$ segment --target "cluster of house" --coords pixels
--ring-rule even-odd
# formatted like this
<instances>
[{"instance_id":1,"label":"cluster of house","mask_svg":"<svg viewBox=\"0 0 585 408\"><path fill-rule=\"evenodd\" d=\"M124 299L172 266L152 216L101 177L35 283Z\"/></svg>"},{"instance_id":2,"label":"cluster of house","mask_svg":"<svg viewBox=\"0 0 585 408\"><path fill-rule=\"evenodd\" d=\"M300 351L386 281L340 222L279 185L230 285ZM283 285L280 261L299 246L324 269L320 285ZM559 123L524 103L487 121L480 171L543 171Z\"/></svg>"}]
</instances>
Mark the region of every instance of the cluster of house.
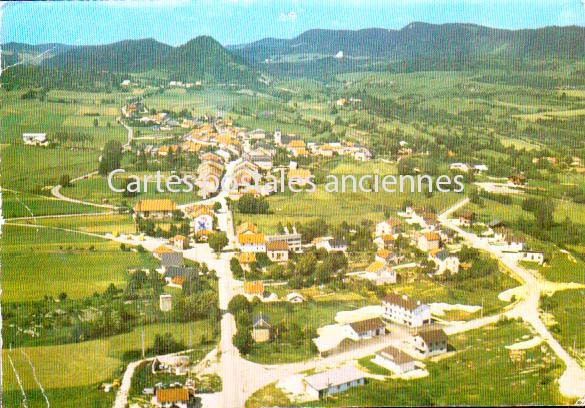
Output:
<instances>
[{"instance_id":1,"label":"cluster of house","mask_svg":"<svg viewBox=\"0 0 585 408\"><path fill-rule=\"evenodd\" d=\"M170 219L178 211L190 221L190 233L197 241L205 241L215 229L216 223L216 216L211 205L201 204L190 205L180 209L174 201L169 199L144 199L137 202L133 208L133 214L134 218L153 219ZM188 249L190 245L190 238L187 236L178 235L170 239L170 243L179 249Z\"/></svg>"},{"instance_id":2,"label":"cluster of house","mask_svg":"<svg viewBox=\"0 0 585 408\"><path fill-rule=\"evenodd\" d=\"M398 213L405 221L395 217L391 217L377 224L375 228L375 237L373 241L377 248L375 260L362 271L351 273L354 277L368 280L377 285L391 284L396 283L398 277L397 270L410 264L401 264L405 258L396 250L395 243L399 236L410 238L410 244L427 253L428 258L437 266L432 275L441 275L447 272L454 274L458 273L460 265L457 255L447 250L444 244L452 241L454 234L450 231L442 231L436 215L423 209L414 209L409 207L403 212ZM406 234L405 224L417 224L422 228L411 234Z\"/></svg>"},{"instance_id":3,"label":"cluster of house","mask_svg":"<svg viewBox=\"0 0 585 408\"><path fill-rule=\"evenodd\" d=\"M322 357L362 347L373 342L391 344L384 347L374 354L372 362L397 374L407 373L418 368L418 360L448 352L448 338L443 329L431 325L431 314L429 305L400 294L392 293L383 298L379 316L333 324L321 327L317 330L318 338L312 339ZM364 383L364 373L358 370L350 370L339 368L312 375L305 378L305 392L314 399L321 398ZM410 328L402 333L408 338L400 338L398 342L383 338L393 329L392 323ZM323 383L324 378L330 379Z\"/></svg>"},{"instance_id":4,"label":"cluster of house","mask_svg":"<svg viewBox=\"0 0 585 408\"><path fill-rule=\"evenodd\" d=\"M258 230L258 228L254 223L246 222L239 225L236 229L236 243L240 251L240 261L243 266L255 262L255 255L244 255L247 254L265 253L272 262L286 262L288 259L289 251L298 252L302 252L303 248L301 240L302 236L297 231L295 227L290 230L284 226L284 230L281 234L266 235Z\"/></svg>"}]
</instances>

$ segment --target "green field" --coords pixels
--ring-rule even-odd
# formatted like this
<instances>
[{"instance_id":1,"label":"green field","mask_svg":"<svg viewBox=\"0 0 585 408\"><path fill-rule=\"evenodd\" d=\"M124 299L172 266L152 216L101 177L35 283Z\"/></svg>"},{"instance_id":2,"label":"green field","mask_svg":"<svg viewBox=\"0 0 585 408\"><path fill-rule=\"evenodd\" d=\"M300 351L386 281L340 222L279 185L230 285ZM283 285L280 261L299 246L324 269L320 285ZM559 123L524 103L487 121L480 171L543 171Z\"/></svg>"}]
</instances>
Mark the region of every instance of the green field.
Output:
<instances>
[{"instance_id":1,"label":"green field","mask_svg":"<svg viewBox=\"0 0 585 408\"><path fill-rule=\"evenodd\" d=\"M128 267L155 267L154 259L148 254L140 254L132 252L121 252L119 244L80 234L51 229L6 225L2 234L3 257L2 285L3 289L3 302L17 302L39 299L46 295L56 297L62 292L66 292L69 298L79 298L90 295L97 291L103 291L111 282L117 285L124 283Z\"/></svg>"},{"instance_id":2,"label":"green field","mask_svg":"<svg viewBox=\"0 0 585 408\"><path fill-rule=\"evenodd\" d=\"M8 358L10 354L30 404L29 406L44 406L44 401L26 356L28 355L35 369L37 378L45 390L52 405L69 407L88 406L96 407L111 406L111 396L95 389L102 382L121 377L126 360L140 358L141 330L137 328L132 332L103 339L63 345L19 348L10 350L3 349L3 370L4 400L5 406L19 406L22 398L17 380ZM175 339L187 345L189 338L189 325L192 326L193 339L199 339L203 333L209 339L213 339L213 330L209 321L204 320L191 323L177 324L178 323L148 325L145 329L145 345L147 349L152 346L155 334L172 333ZM79 393L87 393L87 397L83 399L82 405L74 405L80 403Z\"/></svg>"},{"instance_id":3,"label":"green field","mask_svg":"<svg viewBox=\"0 0 585 408\"><path fill-rule=\"evenodd\" d=\"M322 326L334 323L334 317L338 311L351 310L367 305L368 301L360 300L354 301L339 301L305 302L300 304L280 303L269 303L256 306L253 311L253 315L263 312L267 317L273 326L281 322L286 324L295 323L304 331L311 332ZM255 343L248 358L252 361L265 364L271 364L295 362L312 358L317 355L313 349L310 337L297 344L274 340L269 342Z\"/></svg>"},{"instance_id":4,"label":"green field","mask_svg":"<svg viewBox=\"0 0 585 408\"><path fill-rule=\"evenodd\" d=\"M550 300L553 305L544 307L545 311L552 314L554 320L558 325L558 330L552 330L553 334L567 351L577 358L581 365L585 367L585 315L582 310L585 306L585 290L569 290L555 293Z\"/></svg>"}]
</instances>

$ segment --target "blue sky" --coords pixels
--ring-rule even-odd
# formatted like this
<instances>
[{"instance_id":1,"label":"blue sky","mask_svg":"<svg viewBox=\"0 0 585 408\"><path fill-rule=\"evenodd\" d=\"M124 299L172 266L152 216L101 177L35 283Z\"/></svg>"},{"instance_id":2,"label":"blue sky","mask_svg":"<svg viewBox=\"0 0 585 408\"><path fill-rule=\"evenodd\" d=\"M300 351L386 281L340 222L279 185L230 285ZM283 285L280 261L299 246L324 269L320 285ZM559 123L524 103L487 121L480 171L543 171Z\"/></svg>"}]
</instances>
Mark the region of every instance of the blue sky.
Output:
<instances>
[{"instance_id":1,"label":"blue sky","mask_svg":"<svg viewBox=\"0 0 585 408\"><path fill-rule=\"evenodd\" d=\"M271 0L165 0L150 1L56 2L28 2L5 5L0 30L0 42L16 41L36 44L54 42L73 44L104 44L126 39L151 38L173 45L181 44L198 35L211 35L223 44L245 43L267 37L291 38L311 28L346 29L357 29L371 27L398 29L413 21L422 21L431 23L466 22L501 28L531 28L552 25L585 25L585 0Z\"/></svg>"}]
</instances>

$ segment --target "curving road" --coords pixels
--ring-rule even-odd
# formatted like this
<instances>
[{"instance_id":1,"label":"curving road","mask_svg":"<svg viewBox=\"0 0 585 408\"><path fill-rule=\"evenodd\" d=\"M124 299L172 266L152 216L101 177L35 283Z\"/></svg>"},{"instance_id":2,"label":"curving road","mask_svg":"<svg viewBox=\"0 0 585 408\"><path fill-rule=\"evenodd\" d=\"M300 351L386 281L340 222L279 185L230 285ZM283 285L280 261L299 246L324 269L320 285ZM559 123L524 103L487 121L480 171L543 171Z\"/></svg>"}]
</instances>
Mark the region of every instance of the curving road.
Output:
<instances>
[{"instance_id":1,"label":"curving road","mask_svg":"<svg viewBox=\"0 0 585 408\"><path fill-rule=\"evenodd\" d=\"M463 230L447 217L469 203L469 199L467 198L457 203L438 217L442 225L458 233L465 241L469 245L487 252L491 254L514 273L522 281L527 294L520 300L514 304L512 308L499 315L491 316L466 322L462 324L449 327L446 331L450 334L481 327L487 324L494 323L502 315L513 318L520 318L530 325L548 344L555 353L566 365L566 369L559 381L560 391L567 398L579 398L585 395L585 371L579 364L560 344L552 335L540 318L539 307L539 300L542 293L550 289L550 285L543 278L520 266L511 258L497 248L493 247L484 239Z\"/></svg>"}]
</instances>

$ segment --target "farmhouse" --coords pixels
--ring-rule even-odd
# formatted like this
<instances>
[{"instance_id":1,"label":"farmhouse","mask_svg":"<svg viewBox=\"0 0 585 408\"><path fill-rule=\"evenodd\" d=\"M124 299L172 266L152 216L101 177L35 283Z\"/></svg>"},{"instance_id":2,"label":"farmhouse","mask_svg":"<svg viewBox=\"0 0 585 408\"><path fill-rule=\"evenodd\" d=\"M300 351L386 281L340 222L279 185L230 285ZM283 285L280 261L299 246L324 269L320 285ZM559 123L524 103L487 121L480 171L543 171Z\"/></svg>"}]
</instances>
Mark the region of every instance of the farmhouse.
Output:
<instances>
[{"instance_id":1,"label":"farmhouse","mask_svg":"<svg viewBox=\"0 0 585 408\"><path fill-rule=\"evenodd\" d=\"M385 334L385 325L383 321L379 318L370 319L349 323L349 325L357 335L359 339L367 339Z\"/></svg>"},{"instance_id":2,"label":"farmhouse","mask_svg":"<svg viewBox=\"0 0 585 408\"><path fill-rule=\"evenodd\" d=\"M160 407L187 408L188 406L190 397L188 389L183 387L179 388L157 388L155 397L153 400L154 405Z\"/></svg>"},{"instance_id":3,"label":"farmhouse","mask_svg":"<svg viewBox=\"0 0 585 408\"><path fill-rule=\"evenodd\" d=\"M190 241L189 237L188 237L181 235L176 235L169 240L173 245L176 249L182 250L190 248L189 247Z\"/></svg>"},{"instance_id":4,"label":"farmhouse","mask_svg":"<svg viewBox=\"0 0 585 408\"><path fill-rule=\"evenodd\" d=\"M468 165L465 163L451 163L449 167L450 170L454 171L458 171L467 173L470 170Z\"/></svg>"},{"instance_id":5,"label":"farmhouse","mask_svg":"<svg viewBox=\"0 0 585 408\"><path fill-rule=\"evenodd\" d=\"M416 361L413 357L401 350L392 346L389 346L376 353L375 357L371 361L397 374L411 371L416 368L415 363Z\"/></svg>"},{"instance_id":6,"label":"farmhouse","mask_svg":"<svg viewBox=\"0 0 585 408\"><path fill-rule=\"evenodd\" d=\"M448 338L443 329L438 328L434 329L422 330L412 336L412 342L416 349L426 357L429 357L447 352L448 344Z\"/></svg>"},{"instance_id":7,"label":"farmhouse","mask_svg":"<svg viewBox=\"0 0 585 408\"><path fill-rule=\"evenodd\" d=\"M288 230L288 228L284 226L284 233L280 234L270 235L266 236L266 242L279 241L285 241L288 245L290 250L297 253L302 252L302 240L301 242L302 234L298 233L295 227L293 227L292 232Z\"/></svg>"},{"instance_id":8,"label":"farmhouse","mask_svg":"<svg viewBox=\"0 0 585 408\"><path fill-rule=\"evenodd\" d=\"M161 259L163 253L168 253L175 252L170 248L166 246L162 245L158 247L153 251L153 256L157 259Z\"/></svg>"},{"instance_id":9,"label":"farmhouse","mask_svg":"<svg viewBox=\"0 0 585 408\"><path fill-rule=\"evenodd\" d=\"M306 392L309 397L314 400L323 398L336 393L345 391L349 388L365 384L365 377L363 372L351 366L345 366L336 369L332 369L305 377L306 388Z\"/></svg>"},{"instance_id":10,"label":"farmhouse","mask_svg":"<svg viewBox=\"0 0 585 408\"><path fill-rule=\"evenodd\" d=\"M159 307L161 311L166 312L171 311L172 307L172 295L170 294L161 294L159 297Z\"/></svg>"},{"instance_id":11,"label":"farmhouse","mask_svg":"<svg viewBox=\"0 0 585 408\"><path fill-rule=\"evenodd\" d=\"M420 327L431 322L431 313L430 306L410 298L406 295L402 295L395 293L391 293L385 297L382 301L383 312L382 316L383 318L396 323L414 327Z\"/></svg>"},{"instance_id":12,"label":"farmhouse","mask_svg":"<svg viewBox=\"0 0 585 408\"><path fill-rule=\"evenodd\" d=\"M286 297L288 302L293 303L301 303L305 301L305 298L300 294L296 292L290 292Z\"/></svg>"},{"instance_id":13,"label":"farmhouse","mask_svg":"<svg viewBox=\"0 0 585 408\"><path fill-rule=\"evenodd\" d=\"M396 218L389 218L389 219L380 223L376 224L376 231L375 235L378 237L385 235L392 235L396 234L400 232L400 226L402 225L402 221Z\"/></svg>"},{"instance_id":14,"label":"farmhouse","mask_svg":"<svg viewBox=\"0 0 585 408\"><path fill-rule=\"evenodd\" d=\"M266 241L265 237L263 233L246 233L242 234L238 234L237 239L241 252L266 252Z\"/></svg>"},{"instance_id":15,"label":"farmhouse","mask_svg":"<svg viewBox=\"0 0 585 408\"><path fill-rule=\"evenodd\" d=\"M24 144L28 145L41 146L47 146L49 143L46 133L24 133L23 132L22 137Z\"/></svg>"},{"instance_id":16,"label":"farmhouse","mask_svg":"<svg viewBox=\"0 0 585 408\"><path fill-rule=\"evenodd\" d=\"M532 251L524 251L522 254L521 260L527 262L534 262L540 265L544 263L545 258L544 257L544 253L540 252Z\"/></svg>"},{"instance_id":17,"label":"farmhouse","mask_svg":"<svg viewBox=\"0 0 585 408\"><path fill-rule=\"evenodd\" d=\"M346 253L347 249L347 244L345 240L339 238L329 237L319 237L312 240L312 245L314 245L316 249L324 249L328 252L332 252L337 251Z\"/></svg>"},{"instance_id":18,"label":"farmhouse","mask_svg":"<svg viewBox=\"0 0 585 408\"><path fill-rule=\"evenodd\" d=\"M427 252L439 249L440 241L440 235L436 232L427 232L420 235L417 242L417 245L420 250Z\"/></svg>"},{"instance_id":19,"label":"farmhouse","mask_svg":"<svg viewBox=\"0 0 585 408\"><path fill-rule=\"evenodd\" d=\"M270 260L274 262L287 262L289 255L289 247L286 241L271 241L266 244L266 249L267 255Z\"/></svg>"},{"instance_id":20,"label":"farmhouse","mask_svg":"<svg viewBox=\"0 0 585 408\"><path fill-rule=\"evenodd\" d=\"M390 284L396 283L397 279L397 274L395 270L390 267L384 262L376 260L366 268L366 270L358 276L364 279L368 279L377 285Z\"/></svg>"},{"instance_id":21,"label":"farmhouse","mask_svg":"<svg viewBox=\"0 0 585 408\"><path fill-rule=\"evenodd\" d=\"M270 339L271 329L272 326L270 325L266 316L262 312L254 317L253 322L252 328L253 328L252 332L252 336L255 342L259 343L268 341Z\"/></svg>"},{"instance_id":22,"label":"farmhouse","mask_svg":"<svg viewBox=\"0 0 585 408\"><path fill-rule=\"evenodd\" d=\"M172 216L173 212L177 210L177 206L175 202L169 199L148 199L146 200L141 200L135 205L133 209L135 217L152 218L163 218Z\"/></svg>"},{"instance_id":23,"label":"farmhouse","mask_svg":"<svg viewBox=\"0 0 585 408\"><path fill-rule=\"evenodd\" d=\"M458 257L449 253L449 251L445 250L436 250L430 252L430 259L435 262L438 268L434 274L441 275L447 271L452 274L458 273L460 264Z\"/></svg>"}]
</instances>

